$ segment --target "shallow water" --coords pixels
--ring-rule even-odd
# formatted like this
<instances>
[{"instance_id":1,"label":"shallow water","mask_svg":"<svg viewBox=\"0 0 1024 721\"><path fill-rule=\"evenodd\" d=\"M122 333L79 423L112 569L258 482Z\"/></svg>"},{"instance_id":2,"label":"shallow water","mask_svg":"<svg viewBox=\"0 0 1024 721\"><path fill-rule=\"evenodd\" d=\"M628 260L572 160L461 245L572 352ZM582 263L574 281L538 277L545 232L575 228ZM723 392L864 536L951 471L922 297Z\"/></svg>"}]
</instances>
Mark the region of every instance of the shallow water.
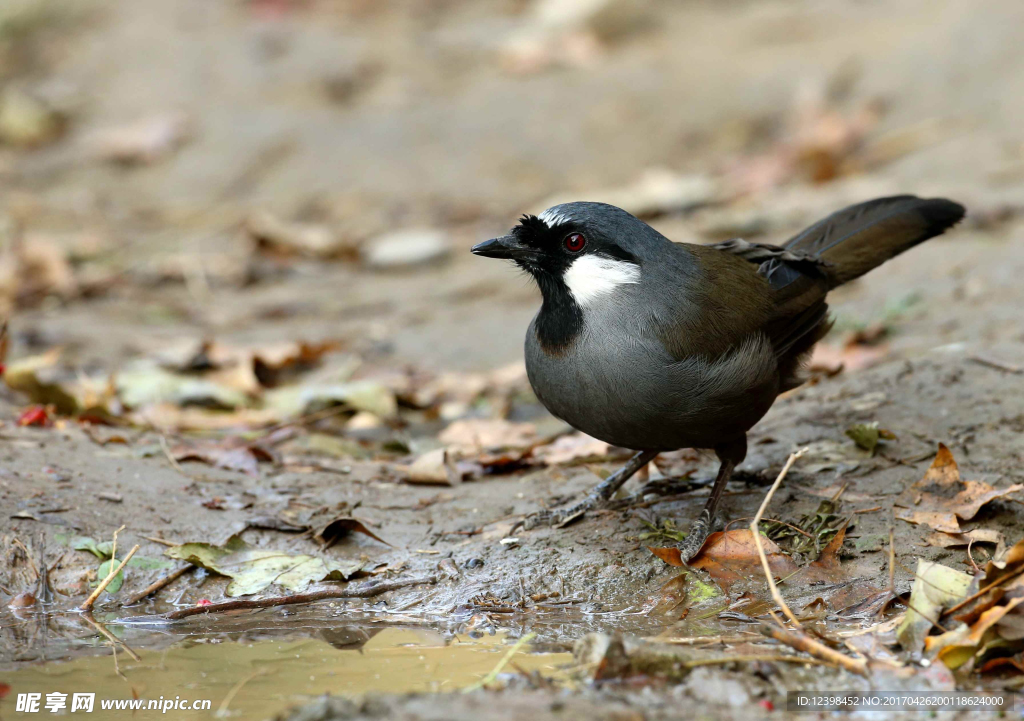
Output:
<instances>
[{"instance_id":1,"label":"shallow water","mask_svg":"<svg viewBox=\"0 0 1024 721\"><path fill-rule=\"evenodd\" d=\"M356 626L320 631L315 638L302 634L256 639L244 635L208 635L182 638L161 649L136 648L137 661L119 644L116 663L111 650L95 648L93 653L68 660L38 664L0 673L0 681L11 687L0 703L0 717L14 717L17 694L41 693L40 710L45 713L46 693L67 693L68 710L74 693L95 693L95 714L126 713L101 709L102 700L209 701L210 710L169 710L171 717L181 719L208 718L212 715L252 719L269 718L289 707L325 693L357 697L368 692L452 691L472 685L492 670L512 647L505 634L455 635L448 639L436 631L422 628ZM572 659L569 653L537 653L526 647L511 658L516 669L551 676ZM163 714L156 709L136 711L134 718L155 718Z\"/></svg>"}]
</instances>

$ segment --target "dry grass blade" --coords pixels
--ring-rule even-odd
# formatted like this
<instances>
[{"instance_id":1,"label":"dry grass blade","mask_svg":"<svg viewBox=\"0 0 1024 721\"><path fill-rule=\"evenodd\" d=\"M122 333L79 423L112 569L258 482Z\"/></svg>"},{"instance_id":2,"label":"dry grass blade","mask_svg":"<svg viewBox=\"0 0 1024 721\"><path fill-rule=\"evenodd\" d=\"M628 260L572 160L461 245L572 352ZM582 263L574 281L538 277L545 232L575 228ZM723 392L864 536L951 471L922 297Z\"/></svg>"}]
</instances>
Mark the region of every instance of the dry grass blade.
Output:
<instances>
[{"instance_id":1,"label":"dry grass blade","mask_svg":"<svg viewBox=\"0 0 1024 721\"><path fill-rule=\"evenodd\" d=\"M803 455L808 449L804 448L790 455L754 517L750 525L750 529L756 545L761 563L772 597L786 616L800 629L801 625L778 591L760 536L758 526L775 492L789 471L795 461Z\"/></svg>"}]
</instances>

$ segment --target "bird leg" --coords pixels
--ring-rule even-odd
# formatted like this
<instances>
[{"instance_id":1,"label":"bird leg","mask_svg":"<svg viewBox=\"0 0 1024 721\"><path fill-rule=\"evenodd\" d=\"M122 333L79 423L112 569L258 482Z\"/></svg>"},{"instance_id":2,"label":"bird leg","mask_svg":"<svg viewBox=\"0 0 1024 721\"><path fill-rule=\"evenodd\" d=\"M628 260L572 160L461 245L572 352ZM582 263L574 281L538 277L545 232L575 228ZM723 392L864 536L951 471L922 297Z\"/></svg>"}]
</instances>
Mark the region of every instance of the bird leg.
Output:
<instances>
[{"instance_id":1,"label":"bird leg","mask_svg":"<svg viewBox=\"0 0 1024 721\"><path fill-rule=\"evenodd\" d=\"M543 525L556 526L587 511L597 508L608 502L612 497L629 479L658 455L658 451L639 451L624 466L597 485L583 500L567 508L555 511L546 509L528 516L523 522L524 529L528 530Z\"/></svg>"},{"instance_id":2,"label":"bird leg","mask_svg":"<svg viewBox=\"0 0 1024 721\"><path fill-rule=\"evenodd\" d=\"M693 524L688 535L679 547L681 557L684 562L689 562L700 550L711 531L720 500L731 477L735 464L732 460L722 460L720 467L709 497L699 517Z\"/></svg>"}]
</instances>

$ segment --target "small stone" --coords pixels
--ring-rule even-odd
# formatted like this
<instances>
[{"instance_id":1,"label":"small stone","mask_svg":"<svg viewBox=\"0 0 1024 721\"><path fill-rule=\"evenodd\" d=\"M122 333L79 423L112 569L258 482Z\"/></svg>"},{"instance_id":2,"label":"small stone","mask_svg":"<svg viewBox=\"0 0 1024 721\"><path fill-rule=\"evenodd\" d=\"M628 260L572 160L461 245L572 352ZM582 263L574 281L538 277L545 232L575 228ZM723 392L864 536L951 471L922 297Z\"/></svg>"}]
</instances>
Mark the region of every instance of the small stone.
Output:
<instances>
[{"instance_id":1,"label":"small stone","mask_svg":"<svg viewBox=\"0 0 1024 721\"><path fill-rule=\"evenodd\" d=\"M408 229L387 234L367 243L362 250L363 260L368 266L379 269L390 269L417 266L440 260L450 253L450 248L445 236L441 231L432 229Z\"/></svg>"}]
</instances>

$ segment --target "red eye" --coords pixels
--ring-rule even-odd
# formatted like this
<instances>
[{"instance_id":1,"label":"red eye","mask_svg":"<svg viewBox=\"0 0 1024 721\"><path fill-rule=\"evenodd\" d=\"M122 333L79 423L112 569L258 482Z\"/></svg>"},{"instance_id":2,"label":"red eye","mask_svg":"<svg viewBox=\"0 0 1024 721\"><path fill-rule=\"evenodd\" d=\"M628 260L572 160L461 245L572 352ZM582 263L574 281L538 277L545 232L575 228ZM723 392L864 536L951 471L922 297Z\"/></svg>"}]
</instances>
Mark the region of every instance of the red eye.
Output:
<instances>
[{"instance_id":1,"label":"red eye","mask_svg":"<svg viewBox=\"0 0 1024 721\"><path fill-rule=\"evenodd\" d=\"M576 233L572 233L565 237L564 241L566 249L572 252L578 252L582 250L586 243L586 239L582 234Z\"/></svg>"}]
</instances>

